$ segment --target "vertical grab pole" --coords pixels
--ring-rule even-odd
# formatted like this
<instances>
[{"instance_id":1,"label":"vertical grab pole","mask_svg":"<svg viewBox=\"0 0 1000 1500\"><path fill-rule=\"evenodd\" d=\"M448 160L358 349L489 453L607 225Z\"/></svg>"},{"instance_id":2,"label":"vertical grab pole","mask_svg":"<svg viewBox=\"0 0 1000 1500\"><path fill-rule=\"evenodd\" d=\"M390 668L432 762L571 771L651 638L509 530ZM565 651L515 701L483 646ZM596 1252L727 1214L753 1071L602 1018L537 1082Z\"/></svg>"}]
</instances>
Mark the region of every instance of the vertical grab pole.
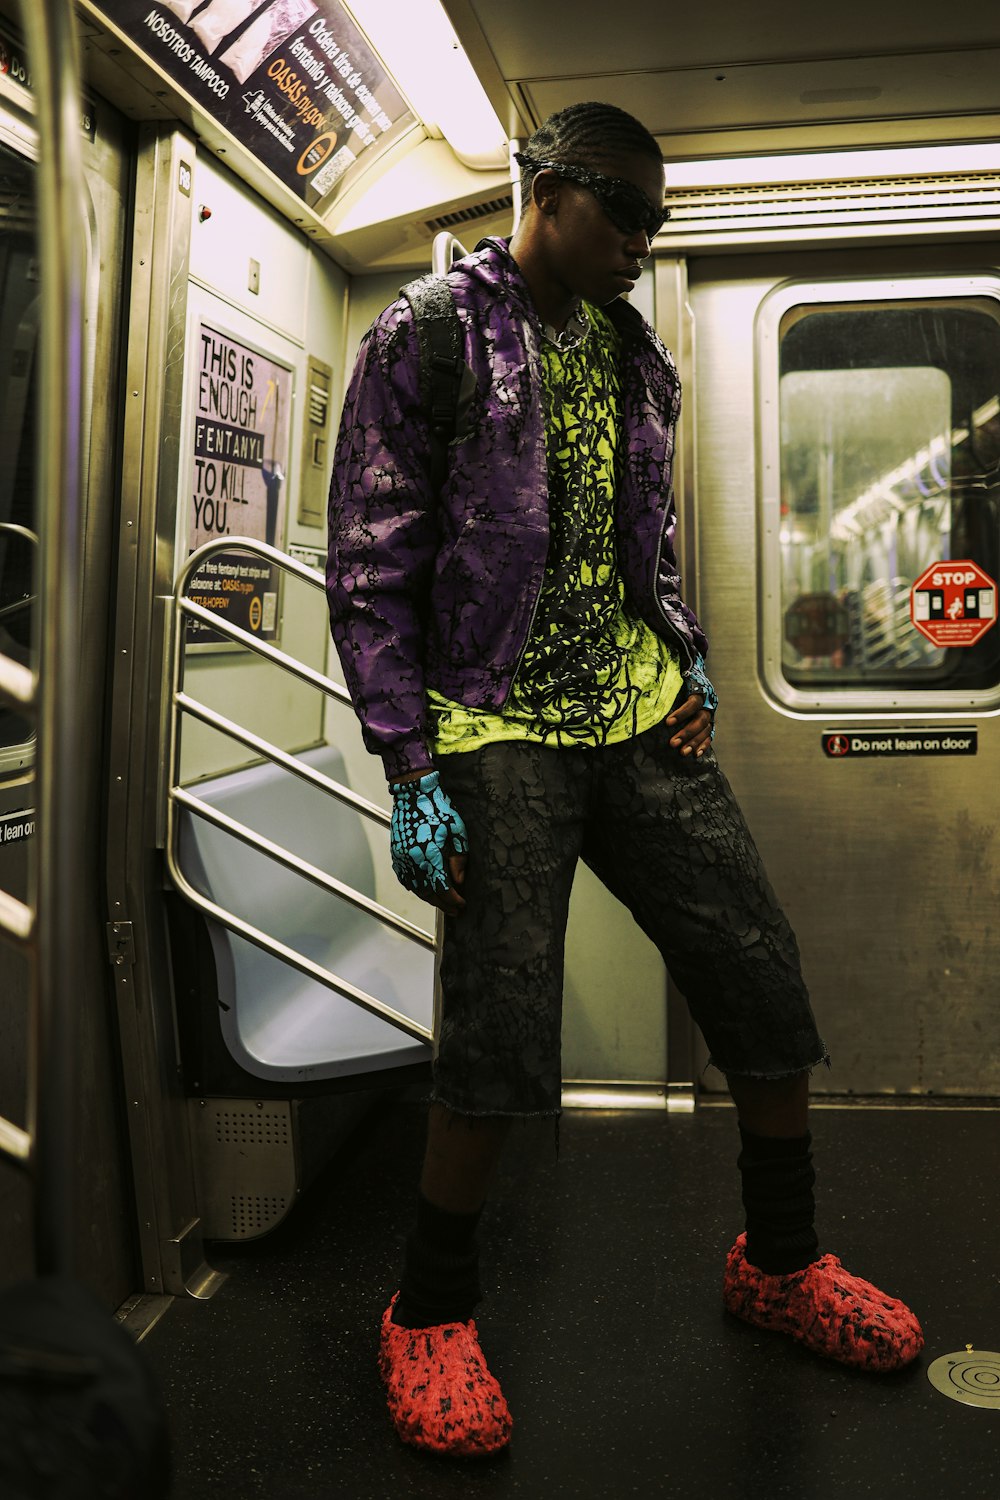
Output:
<instances>
[{"instance_id":1,"label":"vertical grab pole","mask_svg":"<svg viewBox=\"0 0 1000 1500\"><path fill-rule=\"evenodd\" d=\"M31 1163L34 1180L36 1269L41 1274L72 1271L76 1044L74 978L81 948L83 893L78 889L82 858L81 786L76 751L79 737L78 662L82 595L83 549L81 452L86 215L81 140L81 92L76 29L71 0L25 0L21 9L36 94L40 146L38 231L41 274L40 408L38 430L38 528L41 539L38 594L37 842L32 878L37 924L32 980L32 1055L29 1062L27 1126L34 1143Z\"/></svg>"}]
</instances>

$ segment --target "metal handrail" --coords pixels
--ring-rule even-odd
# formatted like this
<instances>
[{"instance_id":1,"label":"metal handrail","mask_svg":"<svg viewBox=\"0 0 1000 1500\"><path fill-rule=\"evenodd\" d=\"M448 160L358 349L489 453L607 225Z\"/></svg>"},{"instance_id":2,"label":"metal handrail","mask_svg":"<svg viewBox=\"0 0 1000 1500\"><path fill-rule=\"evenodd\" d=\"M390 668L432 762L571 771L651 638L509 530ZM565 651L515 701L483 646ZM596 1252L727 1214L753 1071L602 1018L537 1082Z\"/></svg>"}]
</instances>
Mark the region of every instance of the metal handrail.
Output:
<instances>
[{"instance_id":1,"label":"metal handrail","mask_svg":"<svg viewBox=\"0 0 1000 1500\"><path fill-rule=\"evenodd\" d=\"M433 273L438 275L447 273L456 259L466 256L469 252L459 239L449 231L441 230L433 238L431 258Z\"/></svg>"},{"instance_id":2,"label":"metal handrail","mask_svg":"<svg viewBox=\"0 0 1000 1500\"><path fill-rule=\"evenodd\" d=\"M376 917L386 925L428 947L434 947L433 936L314 865L294 854L281 845L256 833L246 825L228 816L182 788L176 786L172 792L174 802L197 814L288 869L359 909Z\"/></svg>"},{"instance_id":3,"label":"metal handrail","mask_svg":"<svg viewBox=\"0 0 1000 1500\"><path fill-rule=\"evenodd\" d=\"M37 724L38 829L26 903L4 892L0 907L0 930L26 950L31 962L31 1054L28 1067L25 1128L0 1120L0 1151L33 1172L36 1267L40 1274L71 1271L75 1049L75 1010L69 988L74 956L82 950L83 918L78 873L83 866L82 787L76 747L80 737L78 649L83 569L82 483L85 257L81 229L87 220L80 122L81 88L76 29L71 0L36 0L20 6L34 83L40 144L38 234L41 251L40 424L38 443L37 513L40 536L38 673L0 655L0 695L30 712Z\"/></svg>"},{"instance_id":4,"label":"metal handrail","mask_svg":"<svg viewBox=\"0 0 1000 1500\"><path fill-rule=\"evenodd\" d=\"M37 676L33 671L0 651L0 697L11 703L35 713L38 704L37 691Z\"/></svg>"},{"instance_id":5,"label":"metal handrail","mask_svg":"<svg viewBox=\"0 0 1000 1500\"><path fill-rule=\"evenodd\" d=\"M183 808L225 830L234 837L427 949L436 949L436 937L286 849L211 806L180 783L181 725L184 714L194 717L386 828L390 816L380 807L184 692L187 621L200 622L340 703L350 705L350 696L340 684L241 627L221 618L186 596L192 577L213 554L237 550L257 556L312 587L325 592L324 575L262 541L250 537L228 536L207 542L190 554L177 577L174 595L174 623L166 851L167 869L176 888L192 905L233 932L413 1037L432 1042L435 1033L216 903L193 885L180 866L178 808Z\"/></svg>"}]
</instances>

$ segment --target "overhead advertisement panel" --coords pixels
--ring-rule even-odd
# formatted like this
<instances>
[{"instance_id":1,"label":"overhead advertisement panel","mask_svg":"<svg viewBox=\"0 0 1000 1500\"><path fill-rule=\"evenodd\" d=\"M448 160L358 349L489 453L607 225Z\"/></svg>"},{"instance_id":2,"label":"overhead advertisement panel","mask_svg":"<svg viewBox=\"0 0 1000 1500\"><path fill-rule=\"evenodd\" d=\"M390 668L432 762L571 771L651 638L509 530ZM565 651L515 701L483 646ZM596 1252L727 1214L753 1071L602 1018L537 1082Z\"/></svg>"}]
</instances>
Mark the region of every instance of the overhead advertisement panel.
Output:
<instances>
[{"instance_id":1,"label":"overhead advertisement panel","mask_svg":"<svg viewBox=\"0 0 1000 1500\"><path fill-rule=\"evenodd\" d=\"M352 18L337 0L165 0L151 6L148 0L103 0L98 8L163 72L315 212L323 214L366 158L412 122L414 117Z\"/></svg>"}]
</instances>

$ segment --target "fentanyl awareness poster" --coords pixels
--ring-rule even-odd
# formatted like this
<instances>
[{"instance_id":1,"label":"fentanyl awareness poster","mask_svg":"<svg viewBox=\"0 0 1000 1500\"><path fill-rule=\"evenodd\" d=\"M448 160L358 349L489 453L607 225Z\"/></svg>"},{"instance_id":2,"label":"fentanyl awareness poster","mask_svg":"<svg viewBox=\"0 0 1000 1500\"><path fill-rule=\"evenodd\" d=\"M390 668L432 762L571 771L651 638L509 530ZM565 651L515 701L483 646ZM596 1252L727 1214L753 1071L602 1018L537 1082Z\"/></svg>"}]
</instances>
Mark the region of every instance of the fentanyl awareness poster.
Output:
<instances>
[{"instance_id":1,"label":"fentanyl awareness poster","mask_svg":"<svg viewBox=\"0 0 1000 1500\"><path fill-rule=\"evenodd\" d=\"M218 537L244 535L281 548L284 540L292 394L292 369L203 321L197 327L193 350L192 391L193 422L187 538L188 553ZM200 566L188 587L188 597L225 620L263 638L275 639L278 626L278 570L265 561L236 551L217 553ZM199 621L190 621L188 639L192 643L224 644L222 639Z\"/></svg>"},{"instance_id":2,"label":"fentanyl awareness poster","mask_svg":"<svg viewBox=\"0 0 1000 1500\"><path fill-rule=\"evenodd\" d=\"M352 18L335 0L162 0L101 0L100 8L140 50L313 210L325 211L345 184L355 163L389 132L409 124L413 116Z\"/></svg>"}]
</instances>

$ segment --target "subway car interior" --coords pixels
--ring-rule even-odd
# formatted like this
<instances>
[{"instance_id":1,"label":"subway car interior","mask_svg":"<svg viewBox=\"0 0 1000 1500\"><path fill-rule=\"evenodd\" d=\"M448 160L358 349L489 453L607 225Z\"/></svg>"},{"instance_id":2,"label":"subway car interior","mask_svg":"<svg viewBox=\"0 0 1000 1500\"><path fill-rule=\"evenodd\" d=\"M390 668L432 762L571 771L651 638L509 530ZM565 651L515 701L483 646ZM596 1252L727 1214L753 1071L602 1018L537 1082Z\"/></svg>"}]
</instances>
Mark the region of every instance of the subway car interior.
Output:
<instances>
[{"instance_id":1,"label":"subway car interior","mask_svg":"<svg viewBox=\"0 0 1000 1500\"><path fill-rule=\"evenodd\" d=\"M133 1340L166 1405L175 1498L705 1495L753 1500L994 1493L1000 1481L1000 1006L1000 629L1000 16L982 4L718 2L710 13L640 0L618 18L593 0L0 0L0 1087L0 1292L54 1271L75 1275ZM415 1202L439 1009L442 915L398 884L390 860L387 780L364 744L331 638L324 589L328 495L341 407L362 335L405 285L517 226L518 149L551 113L590 99L627 109L656 136L669 210L629 299L673 353L683 385L673 476L684 596L704 624L719 705L715 746L791 921L831 1065L810 1078L819 1247L915 1308L927 1342L918 1360L887 1376L848 1369L730 1316L720 1298L726 1250L744 1223L730 1094L657 950L587 867L576 874L566 943L559 1132L533 1121L513 1130L481 1223L485 1293L476 1317L515 1418L510 1448L488 1460L430 1456L398 1441L386 1413L376 1348Z\"/></svg>"}]
</instances>

